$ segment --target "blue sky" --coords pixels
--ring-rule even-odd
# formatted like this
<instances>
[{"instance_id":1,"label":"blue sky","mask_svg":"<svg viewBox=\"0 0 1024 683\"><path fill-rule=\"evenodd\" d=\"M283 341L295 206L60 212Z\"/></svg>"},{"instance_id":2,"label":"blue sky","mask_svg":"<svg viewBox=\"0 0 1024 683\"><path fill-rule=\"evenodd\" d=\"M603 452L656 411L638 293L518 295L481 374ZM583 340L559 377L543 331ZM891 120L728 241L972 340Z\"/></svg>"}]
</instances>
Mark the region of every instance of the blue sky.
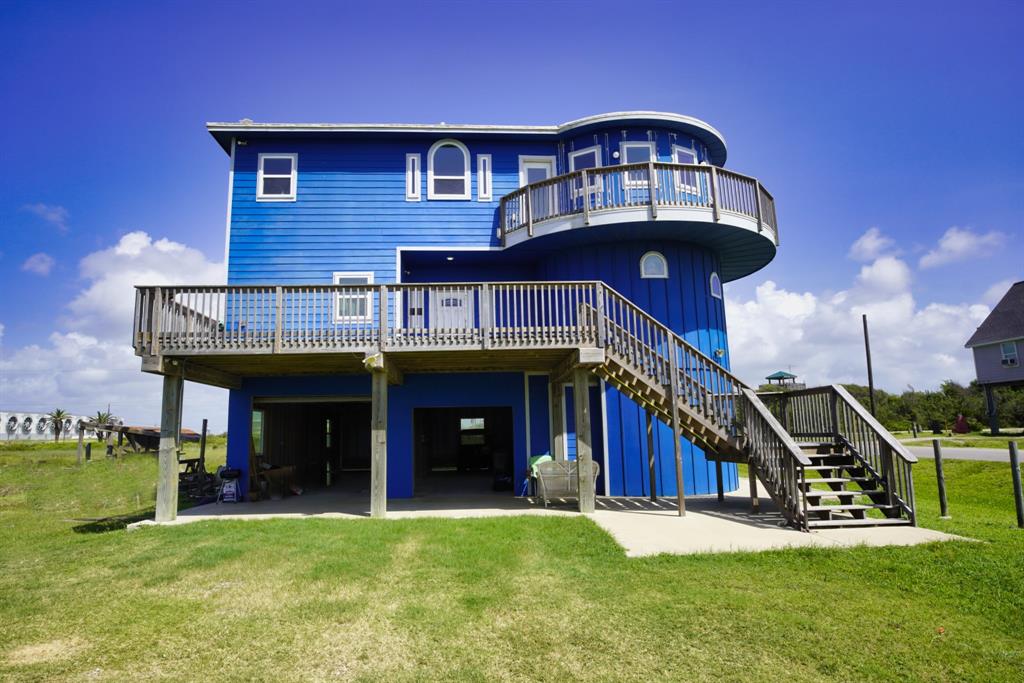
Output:
<instances>
[{"instance_id":1,"label":"blue sky","mask_svg":"<svg viewBox=\"0 0 1024 683\"><path fill-rule=\"evenodd\" d=\"M914 338L914 316L932 305L950 306L949 318L991 302L990 286L1024 278L1018 243L1024 202L1024 51L1019 42L1024 6L1007 2L940 3L600 3L6 3L0 31L3 173L0 189L0 276L3 371L7 379L0 403L52 400L50 393L31 391L33 372L60 372L25 360L27 347L52 350L55 335L101 335L64 307L126 263L108 251L129 231L186 244L210 264L222 259L228 159L202 128L208 120L456 122L553 124L604 111L643 109L674 111L705 119L724 133L729 145L729 167L759 177L777 198L782 242L778 258L765 270L729 287L731 325L754 325L776 292L803 306L813 297L817 312L800 320L809 325L838 292L853 292L848 300L911 295L914 308L897 328ZM103 381L112 387L127 380L137 365L113 367ZM96 410L87 396L67 396L73 410ZM851 256L851 245L872 226L879 230ZM110 343L127 341L127 328L108 332ZM872 288L870 278L880 274L890 288ZM133 402L122 393L116 401L129 413ZM80 260L94 252L106 253L84 266Z\"/></svg>"}]
</instances>

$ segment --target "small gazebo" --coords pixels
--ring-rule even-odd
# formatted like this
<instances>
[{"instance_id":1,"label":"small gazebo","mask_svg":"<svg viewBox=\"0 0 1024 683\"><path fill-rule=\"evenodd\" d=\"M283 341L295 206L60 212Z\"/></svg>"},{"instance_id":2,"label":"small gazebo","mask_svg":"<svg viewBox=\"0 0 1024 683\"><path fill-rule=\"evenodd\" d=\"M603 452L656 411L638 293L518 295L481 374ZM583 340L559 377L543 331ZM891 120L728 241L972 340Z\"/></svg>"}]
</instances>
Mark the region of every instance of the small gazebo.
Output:
<instances>
[{"instance_id":1,"label":"small gazebo","mask_svg":"<svg viewBox=\"0 0 1024 683\"><path fill-rule=\"evenodd\" d=\"M789 372L780 370L769 375L765 378L769 387L776 390L792 390L804 388L804 384L796 382L797 376Z\"/></svg>"}]
</instances>

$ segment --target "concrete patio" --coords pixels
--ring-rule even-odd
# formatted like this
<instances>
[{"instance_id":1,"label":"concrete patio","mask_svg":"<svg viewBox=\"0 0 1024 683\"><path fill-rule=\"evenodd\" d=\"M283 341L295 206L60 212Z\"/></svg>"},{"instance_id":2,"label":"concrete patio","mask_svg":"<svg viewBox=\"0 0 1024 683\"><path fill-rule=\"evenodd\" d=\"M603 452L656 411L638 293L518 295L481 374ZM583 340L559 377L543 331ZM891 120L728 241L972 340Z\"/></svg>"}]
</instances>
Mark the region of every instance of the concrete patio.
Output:
<instances>
[{"instance_id":1,"label":"concrete patio","mask_svg":"<svg viewBox=\"0 0 1024 683\"><path fill-rule=\"evenodd\" d=\"M631 558L659 554L685 554L774 550L792 547L906 546L941 541L968 539L924 528L907 526L817 530L807 533L788 527L770 499L760 497L760 513L751 513L746 480L741 479L739 490L727 494L722 503L714 496L695 496L686 498L687 515L679 518L675 499L598 497L592 520L609 533ZM208 504L181 511L175 521L158 524L149 520L129 526L129 530L150 526L170 526L210 520L250 520L318 518L341 519L366 519L369 515L368 496L344 491L318 491L277 500L231 504ZM514 497L506 493L465 496L429 496L388 501L388 519L445 518L459 519L519 515L577 516L574 500L565 500L546 509L540 499Z\"/></svg>"}]
</instances>

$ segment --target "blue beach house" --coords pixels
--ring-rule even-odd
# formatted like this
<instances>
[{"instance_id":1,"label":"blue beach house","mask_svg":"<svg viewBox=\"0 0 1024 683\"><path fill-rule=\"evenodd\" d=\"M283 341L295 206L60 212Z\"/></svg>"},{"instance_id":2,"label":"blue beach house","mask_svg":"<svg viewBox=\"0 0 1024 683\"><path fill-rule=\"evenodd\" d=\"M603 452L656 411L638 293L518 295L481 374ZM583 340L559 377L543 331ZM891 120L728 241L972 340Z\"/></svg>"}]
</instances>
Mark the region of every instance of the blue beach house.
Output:
<instances>
[{"instance_id":1,"label":"blue beach house","mask_svg":"<svg viewBox=\"0 0 1024 683\"><path fill-rule=\"evenodd\" d=\"M185 379L229 388L228 466L241 470L245 495L258 498L281 479L307 489L327 487L364 499L373 516L385 516L388 499L460 494L522 495L533 455L574 462L581 482L596 476L596 486L579 485L578 508L590 512L596 496L656 496L674 499L683 513L685 496L736 490L738 462L744 463L796 526L913 523L912 457L838 386L761 397L732 375L722 286L770 263L780 242L774 197L756 177L726 169L725 138L708 123L680 114L636 111L592 116L560 125L332 124L210 123L207 129L230 160L226 242L227 284L137 288L134 344L145 371L164 375L164 435L158 518L173 519L176 502L174 447Z\"/></svg>"}]
</instances>

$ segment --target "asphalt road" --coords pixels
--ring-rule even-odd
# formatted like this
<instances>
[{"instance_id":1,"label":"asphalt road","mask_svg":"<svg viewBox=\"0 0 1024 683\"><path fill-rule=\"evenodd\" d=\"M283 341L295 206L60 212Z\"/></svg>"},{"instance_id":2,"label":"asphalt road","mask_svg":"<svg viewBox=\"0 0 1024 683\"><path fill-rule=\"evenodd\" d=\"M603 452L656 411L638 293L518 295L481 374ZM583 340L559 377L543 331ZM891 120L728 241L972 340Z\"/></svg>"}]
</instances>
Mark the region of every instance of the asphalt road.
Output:
<instances>
[{"instance_id":1,"label":"asphalt road","mask_svg":"<svg viewBox=\"0 0 1024 683\"><path fill-rule=\"evenodd\" d=\"M942 452L943 460L954 459L1000 462L1009 462L1009 454L1008 449L943 447ZM933 450L930 446L908 446L909 450L920 459L933 459Z\"/></svg>"}]
</instances>

